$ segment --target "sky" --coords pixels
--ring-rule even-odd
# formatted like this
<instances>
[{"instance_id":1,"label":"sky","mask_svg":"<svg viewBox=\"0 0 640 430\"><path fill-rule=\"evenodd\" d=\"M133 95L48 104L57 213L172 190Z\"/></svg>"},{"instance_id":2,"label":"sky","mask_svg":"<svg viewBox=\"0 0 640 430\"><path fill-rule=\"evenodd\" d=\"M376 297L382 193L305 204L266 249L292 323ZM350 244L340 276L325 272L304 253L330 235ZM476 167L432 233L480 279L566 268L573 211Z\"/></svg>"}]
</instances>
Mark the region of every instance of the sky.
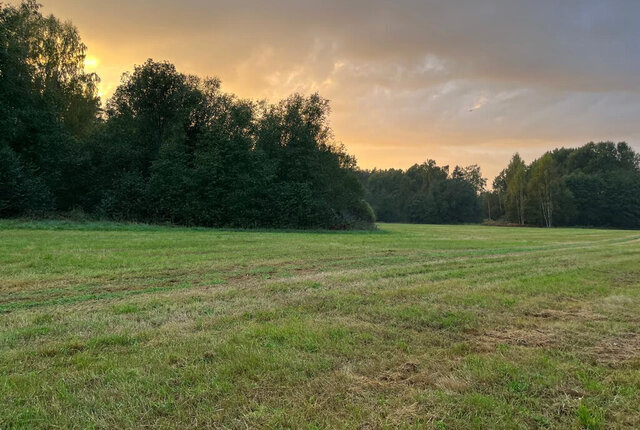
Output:
<instances>
[{"instance_id":1,"label":"sky","mask_svg":"<svg viewBox=\"0 0 640 430\"><path fill-rule=\"evenodd\" d=\"M121 73L148 59L172 61L181 72L221 78L223 89L245 98L275 102L295 92L318 93L332 101L331 122L336 140L344 144L362 168L405 168L432 158L442 165L479 164L490 181L517 151L529 162L552 148L577 146L592 141L626 141L640 150L640 0L379 0L109 0L41 0L44 12L74 22L88 48L87 69L101 75L101 96L108 97L118 85Z\"/></svg>"}]
</instances>

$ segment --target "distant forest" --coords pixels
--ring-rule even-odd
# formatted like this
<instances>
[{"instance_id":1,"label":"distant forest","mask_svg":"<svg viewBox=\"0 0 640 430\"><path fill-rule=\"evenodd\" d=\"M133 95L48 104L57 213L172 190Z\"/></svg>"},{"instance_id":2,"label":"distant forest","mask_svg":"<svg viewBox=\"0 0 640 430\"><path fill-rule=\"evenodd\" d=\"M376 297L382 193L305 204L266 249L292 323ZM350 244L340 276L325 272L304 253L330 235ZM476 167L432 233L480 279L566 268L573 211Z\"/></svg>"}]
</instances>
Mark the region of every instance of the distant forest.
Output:
<instances>
[{"instance_id":1,"label":"distant forest","mask_svg":"<svg viewBox=\"0 0 640 430\"><path fill-rule=\"evenodd\" d=\"M365 189L365 198L372 206L379 221L419 223L470 223L485 220L521 225L552 226L590 226L628 228L640 228L640 156L626 143L601 142L587 144L579 148L553 150L527 165L518 154L514 155L509 164L493 181L491 190L486 190L486 183L478 166L456 167L450 172L448 166L440 167L432 160L405 170L394 169L359 172L359 178Z\"/></svg>"},{"instance_id":2,"label":"distant forest","mask_svg":"<svg viewBox=\"0 0 640 430\"><path fill-rule=\"evenodd\" d=\"M304 96L297 94L275 104L245 100L221 91L220 80L182 74L171 63L149 60L123 76L121 84L103 108L97 93L98 76L84 71L85 48L75 27L52 16L43 16L35 1L25 1L20 6L0 5L0 217L38 216L74 212L107 219L209 226L348 229L372 227L375 220L391 222L434 223L474 223L482 220L540 226L571 225L640 228L640 157L626 143L591 143L577 149L557 149L526 165L517 153L488 189L478 165L450 169L431 160L404 170L358 170L355 159L334 141L328 122L329 102L318 95Z\"/></svg>"}]
</instances>

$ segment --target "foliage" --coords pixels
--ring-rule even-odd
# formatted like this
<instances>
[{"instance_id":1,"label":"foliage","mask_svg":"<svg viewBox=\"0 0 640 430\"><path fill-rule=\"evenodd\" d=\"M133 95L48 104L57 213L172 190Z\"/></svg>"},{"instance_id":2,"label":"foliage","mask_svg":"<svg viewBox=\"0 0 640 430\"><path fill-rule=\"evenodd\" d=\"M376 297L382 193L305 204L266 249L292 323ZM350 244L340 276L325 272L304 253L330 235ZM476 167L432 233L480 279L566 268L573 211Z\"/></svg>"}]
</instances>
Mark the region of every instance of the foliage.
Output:
<instances>
[{"instance_id":1,"label":"foliage","mask_svg":"<svg viewBox=\"0 0 640 430\"><path fill-rule=\"evenodd\" d=\"M640 156L625 143L600 142L588 144L578 148L563 148L548 152L527 167L517 153L509 165L494 181L493 191L484 193L486 218L503 219L520 224L527 223L546 226L563 225L598 226L625 228L640 228Z\"/></svg>"},{"instance_id":2,"label":"foliage","mask_svg":"<svg viewBox=\"0 0 640 430\"><path fill-rule=\"evenodd\" d=\"M74 178L66 176L71 163L70 158L79 140L87 135L97 118L99 102L96 92L97 76L84 72L83 65L86 49L74 27L51 16L46 17L41 14L37 2L29 0L16 7L0 4L0 150L3 156L0 188L7 189L0 198L0 216L28 213L34 210L57 207L67 209L65 184L74 182Z\"/></svg>"},{"instance_id":3,"label":"foliage","mask_svg":"<svg viewBox=\"0 0 640 430\"><path fill-rule=\"evenodd\" d=\"M0 6L0 155L0 216L14 216L42 211L81 209L87 213L120 220L151 221L213 226L322 228L371 228L374 218L355 173L355 160L333 142L328 120L329 102L316 94L306 97L295 95L274 105L253 103L221 92L220 81L182 74L171 63L149 60L125 75L102 115L96 93L97 77L82 70L86 49L73 25L42 16L36 3L28 0L19 6Z\"/></svg>"},{"instance_id":4,"label":"foliage","mask_svg":"<svg viewBox=\"0 0 640 430\"><path fill-rule=\"evenodd\" d=\"M366 196L380 221L391 222L436 223L464 223L480 221L482 216L481 201L478 194L484 187L486 183L477 164L463 168L457 165L450 176L448 166L438 167L433 159L419 165L417 164L404 171L395 169L366 171L359 171L359 177L366 191Z\"/></svg>"},{"instance_id":5,"label":"foliage","mask_svg":"<svg viewBox=\"0 0 640 430\"><path fill-rule=\"evenodd\" d=\"M431 160L405 169L358 171L355 159L334 141L329 123L330 105L322 96L297 94L273 104L243 100L221 91L220 80L183 74L170 63L149 60L123 75L122 82L102 112L97 92L98 76L83 71L86 49L75 27L52 16L43 16L35 0L27 0L16 6L0 4L0 218L74 211L108 219L210 226L309 228L371 228L376 217L381 221L423 223L469 223L487 219L520 224L551 226L571 225L640 228L640 156L625 143L600 142L573 149L560 148L547 153L527 166L518 153L494 180L490 191L478 165L450 169Z\"/></svg>"}]
</instances>

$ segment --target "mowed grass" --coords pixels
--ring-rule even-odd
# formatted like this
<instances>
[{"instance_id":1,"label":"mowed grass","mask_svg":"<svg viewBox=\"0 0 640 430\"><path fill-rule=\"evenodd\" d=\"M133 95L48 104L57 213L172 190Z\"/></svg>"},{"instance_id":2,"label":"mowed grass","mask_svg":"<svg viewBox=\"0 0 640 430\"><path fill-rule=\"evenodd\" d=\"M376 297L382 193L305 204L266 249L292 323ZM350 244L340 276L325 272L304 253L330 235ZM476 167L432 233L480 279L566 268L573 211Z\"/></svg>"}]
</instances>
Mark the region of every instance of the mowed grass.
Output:
<instances>
[{"instance_id":1,"label":"mowed grass","mask_svg":"<svg viewBox=\"0 0 640 430\"><path fill-rule=\"evenodd\" d=\"M510 228L475 226L381 225L377 232L299 232L235 231L89 223L1 221L0 226L0 428L363 428L640 428L640 231Z\"/></svg>"}]
</instances>

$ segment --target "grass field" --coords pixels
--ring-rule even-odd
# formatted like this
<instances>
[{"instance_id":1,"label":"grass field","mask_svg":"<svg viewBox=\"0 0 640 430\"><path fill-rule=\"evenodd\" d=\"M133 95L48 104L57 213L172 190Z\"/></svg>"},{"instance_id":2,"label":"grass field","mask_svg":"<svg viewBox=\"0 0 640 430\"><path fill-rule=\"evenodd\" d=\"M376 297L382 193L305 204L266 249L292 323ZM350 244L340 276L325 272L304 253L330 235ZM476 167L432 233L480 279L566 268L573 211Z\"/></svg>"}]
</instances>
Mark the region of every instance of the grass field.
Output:
<instances>
[{"instance_id":1,"label":"grass field","mask_svg":"<svg viewBox=\"0 0 640 430\"><path fill-rule=\"evenodd\" d=\"M109 224L4 221L0 223L0 427L121 428L141 427L166 428L640 428L640 231L502 228L498 227L381 225L377 232L251 232Z\"/></svg>"}]
</instances>

